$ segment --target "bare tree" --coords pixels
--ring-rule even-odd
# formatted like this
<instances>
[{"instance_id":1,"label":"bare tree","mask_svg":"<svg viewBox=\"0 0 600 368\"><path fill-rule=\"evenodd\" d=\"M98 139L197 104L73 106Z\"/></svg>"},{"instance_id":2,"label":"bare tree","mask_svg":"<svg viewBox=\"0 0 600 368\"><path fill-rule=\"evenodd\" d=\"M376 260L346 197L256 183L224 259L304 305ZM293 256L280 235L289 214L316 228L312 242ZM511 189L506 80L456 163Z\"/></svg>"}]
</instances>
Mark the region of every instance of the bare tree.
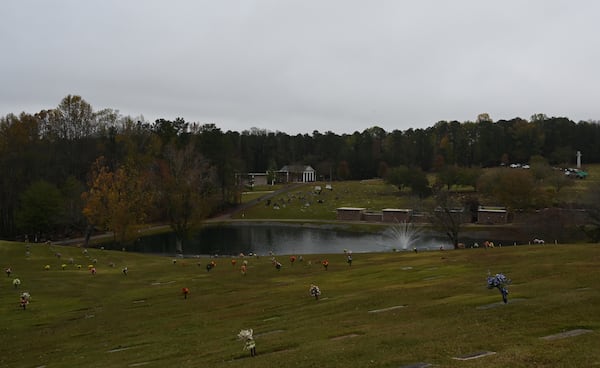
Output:
<instances>
[{"instance_id":1,"label":"bare tree","mask_svg":"<svg viewBox=\"0 0 600 368\"><path fill-rule=\"evenodd\" d=\"M464 208L456 198L452 197L448 191L439 191L435 196L436 207L430 217L431 223L447 236L455 249L459 248L459 237L461 226L464 221L465 216L464 212Z\"/></svg>"},{"instance_id":2,"label":"bare tree","mask_svg":"<svg viewBox=\"0 0 600 368\"><path fill-rule=\"evenodd\" d=\"M200 225L201 221L209 215L212 208L213 192L214 188L213 184L214 174L207 160L194 150L193 143L180 148L170 144L165 150L164 159L159 163L158 176L158 200L161 207L165 210L171 226L176 236L176 249L178 253L183 253L183 241L193 227Z\"/></svg>"},{"instance_id":3,"label":"bare tree","mask_svg":"<svg viewBox=\"0 0 600 368\"><path fill-rule=\"evenodd\" d=\"M67 95L61 102L56 109L50 111L48 118L47 134L51 137L57 139L74 140L88 137L93 134L95 129L94 114L91 105L85 101L82 97L75 95Z\"/></svg>"}]
</instances>

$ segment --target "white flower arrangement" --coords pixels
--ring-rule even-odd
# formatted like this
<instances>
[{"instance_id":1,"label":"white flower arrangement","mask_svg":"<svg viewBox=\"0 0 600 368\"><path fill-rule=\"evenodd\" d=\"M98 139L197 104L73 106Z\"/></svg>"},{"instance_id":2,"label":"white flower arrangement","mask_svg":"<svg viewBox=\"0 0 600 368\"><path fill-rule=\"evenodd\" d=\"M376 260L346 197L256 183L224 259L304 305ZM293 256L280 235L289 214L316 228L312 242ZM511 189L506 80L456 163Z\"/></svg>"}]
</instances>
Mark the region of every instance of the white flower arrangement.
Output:
<instances>
[{"instance_id":1,"label":"white flower arrangement","mask_svg":"<svg viewBox=\"0 0 600 368\"><path fill-rule=\"evenodd\" d=\"M318 298L321 294L320 288L316 285L312 284L311 285L309 289L309 292L311 296L315 297L315 299L319 299Z\"/></svg>"},{"instance_id":2,"label":"white flower arrangement","mask_svg":"<svg viewBox=\"0 0 600 368\"><path fill-rule=\"evenodd\" d=\"M243 341L244 341L244 350L250 350L251 354L251 356L255 356L256 354L256 345L253 336L253 331L252 329L248 329L246 330L242 330L238 333L237 338Z\"/></svg>"},{"instance_id":3,"label":"white flower arrangement","mask_svg":"<svg viewBox=\"0 0 600 368\"><path fill-rule=\"evenodd\" d=\"M245 330L241 330L237 335L239 339L243 341L251 339L253 339L253 329L249 329Z\"/></svg>"}]
</instances>

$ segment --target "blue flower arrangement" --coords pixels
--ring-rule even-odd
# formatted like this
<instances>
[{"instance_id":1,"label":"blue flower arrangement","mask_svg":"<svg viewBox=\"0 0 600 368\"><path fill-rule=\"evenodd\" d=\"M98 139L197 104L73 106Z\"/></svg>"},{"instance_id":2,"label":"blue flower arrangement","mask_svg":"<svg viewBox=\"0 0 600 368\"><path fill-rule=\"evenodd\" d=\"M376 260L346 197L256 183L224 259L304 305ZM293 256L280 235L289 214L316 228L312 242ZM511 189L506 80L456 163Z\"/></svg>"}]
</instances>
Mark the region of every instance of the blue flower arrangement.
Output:
<instances>
[{"instance_id":1,"label":"blue flower arrangement","mask_svg":"<svg viewBox=\"0 0 600 368\"><path fill-rule=\"evenodd\" d=\"M507 287L511 282L511 280L507 278L503 273L499 273L494 276L488 275L487 280L487 288L490 289L497 288L500 292L502 294L502 298L504 303L508 303L508 292Z\"/></svg>"}]
</instances>

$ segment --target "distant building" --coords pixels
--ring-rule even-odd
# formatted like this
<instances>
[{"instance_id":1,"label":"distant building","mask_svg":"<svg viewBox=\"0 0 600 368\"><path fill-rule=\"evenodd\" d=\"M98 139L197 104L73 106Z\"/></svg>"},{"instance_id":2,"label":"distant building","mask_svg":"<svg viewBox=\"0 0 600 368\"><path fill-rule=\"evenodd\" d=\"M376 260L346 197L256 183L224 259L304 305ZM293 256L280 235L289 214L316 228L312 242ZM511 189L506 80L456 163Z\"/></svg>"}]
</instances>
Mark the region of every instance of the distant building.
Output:
<instances>
[{"instance_id":1,"label":"distant building","mask_svg":"<svg viewBox=\"0 0 600 368\"><path fill-rule=\"evenodd\" d=\"M267 173L248 173L248 182L254 186L259 185L267 185L268 183L267 177Z\"/></svg>"},{"instance_id":2,"label":"distant building","mask_svg":"<svg viewBox=\"0 0 600 368\"><path fill-rule=\"evenodd\" d=\"M366 211L362 213L361 219L362 221L371 222L381 222L382 220L382 212L380 212Z\"/></svg>"},{"instance_id":3,"label":"distant building","mask_svg":"<svg viewBox=\"0 0 600 368\"><path fill-rule=\"evenodd\" d=\"M339 207L341 208L337 208L337 220L354 221L361 221L362 219L363 214L366 210L365 208L345 207Z\"/></svg>"},{"instance_id":4,"label":"distant building","mask_svg":"<svg viewBox=\"0 0 600 368\"><path fill-rule=\"evenodd\" d=\"M413 210L409 209L388 209L382 209L382 221L385 222L399 223L404 222L410 222Z\"/></svg>"},{"instance_id":5,"label":"distant building","mask_svg":"<svg viewBox=\"0 0 600 368\"><path fill-rule=\"evenodd\" d=\"M442 216L442 218L447 218L444 216L450 216L454 222L458 222L459 224L466 223L470 222L470 221L466 213L464 208L456 207L458 208L447 208L437 207L434 211L435 216Z\"/></svg>"},{"instance_id":6,"label":"distant building","mask_svg":"<svg viewBox=\"0 0 600 368\"><path fill-rule=\"evenodd\" d=\"M477 214L477 224L506 224L508 221L508 213L505 207L495 207L479 206Z\"/></svg>"},{"instance_id":7,"label":"distant building","mask_svg":"<svg viewBox=\"0 0 600 368\"><path fill-rule=\"evenodd\" d=\"M276 172L278 182L286 183L297 182L303 182L303 183L316 181L316 172L311 166L299 165L286 165Z\"/></svg>"},{"instance_id":8,"label":"distant building","mask_svg":"<svg viewBox=\"0 0 600 368\"><path fill-rule=\"evenodd\" d=\"M245 186L249 188L254 188L254 186L260 186L269 184L267 179L269 178L267 173L236 173L236 179L239 184Z\"/></svg>"}]
</instances>

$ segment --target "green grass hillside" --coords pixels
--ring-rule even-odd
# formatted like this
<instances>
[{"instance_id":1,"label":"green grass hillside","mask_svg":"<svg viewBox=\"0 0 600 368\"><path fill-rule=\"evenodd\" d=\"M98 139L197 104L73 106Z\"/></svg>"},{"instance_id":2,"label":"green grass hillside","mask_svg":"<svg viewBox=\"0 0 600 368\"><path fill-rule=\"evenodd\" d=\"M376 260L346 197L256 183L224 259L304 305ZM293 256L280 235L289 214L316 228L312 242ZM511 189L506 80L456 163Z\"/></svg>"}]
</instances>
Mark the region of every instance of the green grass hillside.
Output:
<instances>
[{"instance_id":1,"label":"green grass hillside","mask_svg":"<svg viewBox=\"0 0 600 368\"><path fill-rule=\"evenodd\" d=\"M287 219L336 220L336 209L340 207L357 207L364 208L370 211L380 211L386 208L407 208L416 210L429 211L436 206L434 198L430 197L421 199L411 194L409 188L401 192L397 188L381 179L369 180L332 182L332 190L325 189L328 183L322 182L311 183L290 189L274 196L271 194L276 190L286 189L284 186L264 186L258 187L252 192L247 192L242 196L244 203L264 197L256 204L232 216L238 219ZM554 202L567 206L577 206L587 202L586 195L590 188L596 187L600 182L600 164L585 166L590 175L584 180L572 179L571 185L561 190L557 195L551 187L544 188L555 197ZM452 186L452 191L458 193L473 192L473 187ZM435 181L435 177L432 173L429 177L430 184ZM319 194L315 190L315 186L320 186L322 190ZM519 169L503 168L508 173ZM500 205L496 199L487 199L491 202Z\"/></svg>"},{"instance_id":2,"label":"green grass hillside","mask_svg":"<svg viewBox=\"0 0 600 368\"><path fill-rule=\"evenodd\" d=\"M230 258L218 258L216 267L208 273L205 266L209 259L173 259L148 255L90 249L86 255L81 248L40 245L0 242L0 266L13 268L10 277L2 273L0 288L0 367L276 367L400 367L424 361L435 367L588 367L600 365L600 268L600 249L598 245L552 245L423 252L356 254L350 268L343 254L306 256L292 265L286 255L277 258L284 266L278 271L267 256L249 259L247 275L240 274L241 257L234 267ZM486 274L503 272L512 279L508 304L502 304L499 291L486 289ZM252 359L236 336L240 329L254 328L258 356ZM578 336L548 341L541 337L578 329L592 331ZM488 350L497 354L462 362L452 358ZM26 310L19 309L19 295L24 290L32 295ZM310 283L317 284L323 293L318 301L308 295ZM319 262L326 257L331 263L326 271ZM97 275L90 274L87 265L96 265ZM181 291L184 286L191 290L186 300ZM18 288L12 287L15 276L22 281ZM129 271L126 277L121 271L126 265Z\"/></svg>"},{"instance_id":3,"label":"green grass hillside","mask_svg":"<svg viewBox=\"0 0 600 368\"><path fill-rule=\"evenodd\" d=\"M386 183L380 179L351 181L332 182L332 190L326 189L327 183L321 182L306 184L284 192L268 199L263 199L257 204L233 216L237 218L254 219L297 219L336 220L336 209L340 207L362 207L372 211L380 211L385 208L408 208L417 209L423 206L422 201L406 192L405 195L401 195L397 187ZM316 185L322 188L320 193L315 192ZM251 193L246 195L256 199ZM266 191L256 191L264 194Z\"/></svg>"}]
</instances>

